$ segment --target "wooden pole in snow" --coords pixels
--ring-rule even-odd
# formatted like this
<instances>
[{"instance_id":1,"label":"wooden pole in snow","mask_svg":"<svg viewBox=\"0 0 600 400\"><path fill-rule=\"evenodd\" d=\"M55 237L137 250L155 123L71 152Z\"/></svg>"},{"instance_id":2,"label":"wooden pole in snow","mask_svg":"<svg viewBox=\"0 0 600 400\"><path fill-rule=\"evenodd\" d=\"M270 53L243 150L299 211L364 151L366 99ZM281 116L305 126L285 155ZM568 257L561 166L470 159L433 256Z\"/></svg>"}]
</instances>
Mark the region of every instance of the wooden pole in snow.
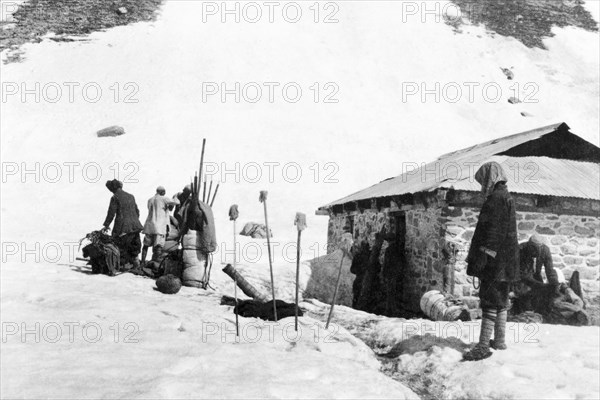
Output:
<instances>
[{"instance_id":1,"label":"wooden pole in snow","mask_svg":"<svg viewBox=\"0 0 600 400\"><path fill-rule=\"evenodd\" d=\"M229 212L229 217L233 222L233 244L234 248L233 253L234 258L233 261L233 266L235 270L236 262L236 221L239 215L238 209L238 205L231 205ZM236 335L239 339L239 329L238 306L237 285L238 287L237 277L234 277L234 286L235 308L236 331Z\"/></svg>"},{"instance_id":2,"label":"wooden pole in snow","mask_svg":"<svg viewBox=\"0 0 600 400\"><path fill-rule=\"evenodd\" d=\"M265 220L266 231L268 252L270 269L270 274L272 290L272 296L274 317L275 323L278 320L277 315L276 302L273 269L271 252L270 241L270 232L268 223L267 204L267 199L268 191L261 191L260 194L259 201L263 203L264 208Z\"/></svg>"},{"instance_id":3,"label":"wooden pole in snow","mask_svg":"<svg viewBox=\"0 0 600 400\"><path fill-rule=\"evenodd\" d=\"M340 261L337 279L335 288L327 321L325 329L328 329L333 313L335 303L340 283L343 264L344 259L346 254L350 254L350 252L353 242L352 236L349 232L342 235L340 246L342 252L342 256Z\"/></svg>"},{"instance_id":4,"label":"wooden pole in snow","mask_svg":"<svg viewBox=\"0 0 600 400\"><path fill-rule=\"evenodd\" d=\"M298 231L297 242L297 256L296 271L295 306L295 331L298 331L298 327L299 289L299 276L300 264L301 246L300 248L301 240L301 236L302 230L306 229L306 215L297 211L294 223L296 226Z\"/></svg>"}]
</instances>

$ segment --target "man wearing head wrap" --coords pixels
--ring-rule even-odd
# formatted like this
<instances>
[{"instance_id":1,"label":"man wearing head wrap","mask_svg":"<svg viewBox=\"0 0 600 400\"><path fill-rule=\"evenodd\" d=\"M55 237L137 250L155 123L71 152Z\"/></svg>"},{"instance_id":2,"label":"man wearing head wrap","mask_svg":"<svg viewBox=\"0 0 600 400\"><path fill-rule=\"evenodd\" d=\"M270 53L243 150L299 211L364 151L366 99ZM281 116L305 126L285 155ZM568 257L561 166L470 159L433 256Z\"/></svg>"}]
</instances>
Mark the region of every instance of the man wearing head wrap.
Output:
<instances>
[{"instance_id":1,"label":"man wearing head wrap","mask_svg":"<svg viewBox=\"0 0 600 400\"><path fill-rule=\"evenodd\" d=\"M505 338L505 330L507 314L509 289L510 283L519 280L519 251L517 235L515 202L507 190L507 178L501 166L495 162L489 162L482 165L476 173L475 178L481 185L483 195L485 199L471 243L467 260L467 274L480 280L479 296L483 314L479 342L472 350L463 356L464 360L472 361L484 359L491 355L490 346L498 350L506 349ZM493 332L494 339L490 340Z\"/></svg>"},{"instance_id":2,"label":"man wearing head wrap","mask_svg":"<svg viewBox=\"0 0 600 400\"><path fill-rule=\"evenodd\" d=\"M189 199L192 192L191 185L186 185L181 192L176 193L173 197L173 199L176 199L180 202L175 207L173 214L177 222L179 228L182 228L181 224L182 224L184 217L181 212L181 209L188 199Z\"/></svg>"},{"instance_id":3,"label":"man wearing head wrap","mask_svg":"<svg viewBox=\"0 0 600 400\"><path fill-rule=\"evenodd\" d=\"M175 205L179 205L179 200L176 198L170 199L164 195L167 193L164 187L158 186L156 190L156 194L148 200L147 204L148 210L148 216L145 222L143 230L144 235L141 264L144 266L147 254L148 248L153 246L153 260L158 261L165 244L165 238L167 234L167 227L170 221L169 216L169 208Z\"/></svg>"},{"instance_id":4,"label":"man wearing head wrap","mask_svg":"<svg viewBox=\"0 0 600 400\"><path fill-rule=\"evenodd\" d=\"M515 312L518 313L526 311L532 311L541 312L539 309L535 310L536 297L544 296L547 293L558 292L558 277L553 265L552 256L549 247L544 243L544 239L536 233L532 235L528 241L519 245L520 271L520 280L515 286L515 292L517 299L515 302ZM549 290L544 290L544 282L541 272L543 266L550 286Z\"/></svg>"},{"instance_id":5,"label":"man wearing head wrap","mask_svg":"<svg viewBox=\"0 0 600 400\"><path fill-rule=\"evenodd\" d=\"M103 230L107 231L114 218L114 223L112 231L112 236L120 251L121 265L125 266L129 264L134 267L139 266L139 261L137 257L141 249L141 243L139 234L143 227L139 220L139 211L134 196L122 190L123 184L119 181L115 179L106 182L107 189L113 193L110 202Z\"/></svg>"}]
</instances>

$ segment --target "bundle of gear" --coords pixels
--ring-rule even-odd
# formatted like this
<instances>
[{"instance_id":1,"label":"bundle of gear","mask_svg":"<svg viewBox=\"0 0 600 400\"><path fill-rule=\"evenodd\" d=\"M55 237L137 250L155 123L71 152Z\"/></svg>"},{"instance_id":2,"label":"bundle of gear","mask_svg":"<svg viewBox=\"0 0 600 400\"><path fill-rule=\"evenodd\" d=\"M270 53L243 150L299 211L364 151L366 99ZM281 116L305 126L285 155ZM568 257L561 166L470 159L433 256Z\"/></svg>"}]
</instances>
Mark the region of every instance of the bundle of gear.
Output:
<instances>
[{"instance_id":1,"label":"bundle of gear","mask_svg":"<svg viewBox=\"0 0 600 400\"><path fill-rule=\"evenodd\" d=\"M80 248L83 241L86 240L90 242L82 248L82 255L88 260L88 264L91 265L93 274L104 274L110 276L114 276L117 272L121 271L120 260L120 252L112 237L98 230L88 233L79 243Z\"/></svg>"}]
</instances>

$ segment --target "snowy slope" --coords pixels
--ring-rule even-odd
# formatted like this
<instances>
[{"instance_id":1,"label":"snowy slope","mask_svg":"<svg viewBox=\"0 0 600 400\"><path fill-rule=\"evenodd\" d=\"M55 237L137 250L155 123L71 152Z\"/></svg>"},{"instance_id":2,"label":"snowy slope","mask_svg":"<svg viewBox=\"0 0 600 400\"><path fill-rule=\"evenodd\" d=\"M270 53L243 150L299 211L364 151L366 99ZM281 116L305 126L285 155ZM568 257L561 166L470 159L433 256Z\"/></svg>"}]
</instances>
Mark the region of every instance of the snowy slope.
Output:
<instances>
[{"instance_id":1,"label":"snowy slope","mask_svg":"<svg viewBox=\"0 0 600 400\"><path fill-rule=\"evenodd\" d=\"M293 25L277 17L274 23L221 23L217 15L202 23L202 2L167 1L157 22L140 23L90 35L91 41L64 43L49 41L25 46L26 60L2 66L1 154L3 171L1 197L3 257L1 270L2 322L46 325L54 321L64 328L62 341L31 343L32 336L11 335L2 346L2 397L264 397L411 397L404 387L378 372L378 363L366 347L342 330L335 344L314 343L307 335L297 346L280 339L252 344L222 342L218 333L202 344L203 323L233 324L231 309L219 305L219 293L231 294L232 284L217 268L231 259L232 226L226 215L231 203L240 204L239 230L244 222L264 219L258 191L269 190L269 219L275 234L274 260L279 297L291 299L296 231L293 222L295 211L307 212L309 228L303 233L303 260L312 259L325 254L327 218L312 216L316 207L400 172L404 162L425 162L456 148L563 120L580 136L598 145L599 35L574 28L555 29L556 36L545 41L549 50L530 49L513 39L487 35L484 28L467 27L461 35L431 16L423 24L419 16L403 20L401 2L340 2L335 24L313 23L309 3L303 4L305 18ZM221 171L239 168L239 176L215 174L214 179L222 182L215 207L220 252L215 255L215 295L186 289L172 298L152 291L152 281L125 275L113 279L77 273L72 244L102 224L110 196L103 183L117 175L136 198L145 219L145 203L160 183L170 195L183 187L197 168L203 136L208 139L207 162ZM533 363L517 368L505 367L514 352L484 362L491 372L498 369L506 380L517 380L528 396L538 375L529 370L549 370L548 361L575 360L572 368L561 365L548 376L577 381L580 372L597 374L597 346L590 344L598 332L552 327L545 348L535 347ZM218 95L203 100L203 82L233 83L295 82L304 90L300 102L289 103L279 93L273 102L220 101ZM268 290L266 248L260 242L242 239L242 268L262 290ZM465 91L457 103L414 95L403 99L403 87L414 84L434 88L437 81L442 86L455 83ZM65 322L98 323L105 339L96 344L83 339L78 329L73 344L67 340ZM497 103L487 102L479 90L470 102L464 83L482 85L495 83L503 92ZM598 381L586 376L586 386L557 387L555 393L584 398L597 395ZM115 124L125 127L127 134L117 138L95 138L94 131ZM517 82L521 98L534 86L536 103L508 104ZM452 363L451 373L462 386L479 367L462 370ZM128 321L139 327L139 344L124 343ZM337 103L322 103L328 81L338 86ZM83 86L99 87L103 92L96 103L84 99ZM418 376L428 364L416 358L406 364ZM458 355L445 349L439 363L456 362ZM310 87L319 82L321 99L315 104ZM585 6L599 19L599 2L589 2ZM509 82L499 67L513 68L515 79ZM550 378L542 380L541 393L552 393ZM485 396L506 397L513 393L488 390ZM302 280L308 282L311 274L303 265ZM118 322L119 340L114 344L114 324ZM474 395L470 389L453 388L459 393ZM68 84L75 87L73 99L69 98ZM21 96L24 87L38 93ZM269 179L269 165L274 165L274 179ZM303 173L296 183L294 166ZM563 353L552 350L559 342Z\"/></svg>"},{"instance_id":2,"label":"snowy slope","mask_svg":"<svg viewBox=\"0 0 600 400\"><path fill-rule=\"evenodd\" d=\"M496 137L560 121L567 121L575 132L591 142L598 143L598 76L599 35L574 28L555 29L556 36L545 41L549 50L530 49L513 39L486 35L484 28L467 27L458 35L438 17L404 16L401 2L353 2L340 4L336 24L313 23L311 10L304 9L305 18L294 25L276 17L274 23L220 22L219 14L202 20L202 2L167 1L157 22L135 24L91 35L92 42L57 43L50 41L26 46L26 61L2 66L2 83L16 85L18 92L2 102L2 160L11 163L2 190L3 236L16 240L63 241L76 240L102 223L109 196L103 181L118 175L143 209L159 183L171 194L186 184L198 165L202 136L208 139L207 159L217 180L223 180L215 208L221 243L228 239L227 209L232 202L240 205L241 222L263 220L262 206L258 201L259 190L269 190L269 214L277 242L295 242L294 213L301 210L309 215L305 244L314 248L302 255L308 260L324 253L327 217L312 216L316 207L402 171L403 163L426 162L445 152ZM205 82L223 82L231 89L235 83L295 82L304 90L300 101L289 104L278 90L271 104L266 91L260 102L236 101L230 94L222 104L218 95L202 98ZM423 103L419 94L403 97L403 87L435 88L435 83L463 88L460 99L455 103L429 95ZM119 138L97 139L93 132L115 123L124 126L128 134ZM487 102L481 90L486 83L499 86L502 94L497 103ZM338 103L323 103L326 82L336 83ZM535 103L508 104L507 99L515 94L518 85L521 100L528 94ZM315 104L310 86L317 81L321 86L320 101ZM34 168L40 162L39 183L23 171ZM513 68L515 79L509 82L499 67ZM38 82L40 99L30 94L22 98L23 89L34 90ZM96 104L84 99L95 97L95 87L103 91ZM598 2L585 5L597 16ZM466 85L470 82L478 88L471 97ZM239 176L221 174L235 169L238 162ZM38 198L35 208L22 198ZM73 99L69 99L69 81L73 86ZM534 115L522 118L520 111ZM303 175L295 182L298 169Z\"/></svg>"}]
</instances>

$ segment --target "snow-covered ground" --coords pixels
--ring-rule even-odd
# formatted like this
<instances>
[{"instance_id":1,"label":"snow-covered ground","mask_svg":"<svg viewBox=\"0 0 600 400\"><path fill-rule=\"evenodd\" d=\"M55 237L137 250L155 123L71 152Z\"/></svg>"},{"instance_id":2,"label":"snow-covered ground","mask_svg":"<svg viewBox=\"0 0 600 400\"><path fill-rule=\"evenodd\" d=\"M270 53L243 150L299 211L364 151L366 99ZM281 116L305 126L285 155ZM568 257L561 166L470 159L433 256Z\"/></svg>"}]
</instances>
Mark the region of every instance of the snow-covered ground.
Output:
<instances>
[{"instance_id":1,"label":"snow-covered ground","mask_svg":"<svg viewBox=\"0 0 600 400\"><path fill-rule=\"evenodd\" d=\"M305 260L325 253L327 217L313 216L315 208L412 167L447 152L479 142L560 121L568 122L575 133L598 144L599 34L571 28L556 29L556 36L545 41L550 50L530 49L513 39L487 35L484 28L467 27L458 35L436 15L405 15L402 2L340 2L336 23L313 23L313 11L305 7L302 20L294 25L277 16L274 22L220 22L220 14L203 18L203 1L166 1L158 21L121 27L90 35L91 41L69 43L48 41L24 46L26 61L2 66L3 93L1 154L3 159L2 234L6 239L45 243L77 240L102 223L110 195L102 183L117 175L142 207L160 183L170 195L183 188L198 167L202 137L207 138L206 162L215 182L222 180L215 207L220 242L226 244L231 229L226 212L232 203L240 204L240 223L263 220L263 209L257 198L260 190L269 190L269 214L278 247L273 257L281 259L284 244L295 241L294 212L307 212L309 228L304 232ZM229 89L246 85L249 92L236 103L234 95L206 95L206 90L215 82ZM116 123L128 132L122 137L98 139L93 132ZM291 82L298 85L304 94L296 104L285 100L280 88ZM433 89L446 86L446 96L426 95L423 102L421 89ZM253 82L264 88L261 100L251 104ZM270 103L266 81L279 84ZM500 67L513 68L515 80L507 80ZM337 86L336 103L322 102ZM524 102L514 105L506 100L518 93ZM455 103L450 88L459 86L461 96ZM598 17L598 1L585 5ZM319 102L314 102L315 82L319 84ZM493 87L500 88L498 102L487 101L496 97ZM35 208L22 199L38 198ZM333 10L321 10L321 19ZM521 111L534 115L523 118ZM486 84L490 93L481 92Z\"/></svg>"},{"instance_id":2,"label":"snow-covered ground","mask_svg":"<svg viewBox=\"0 0 600 400\"><path fill-rule=\"evenodd\" d=\"M218 293L184 287L177 295L168 296L154 290L152 280L125 274L115 278L87 275L64 265L35 265L26 269L17 264L3 265L2 291L2 398L270 398L377 398L414 399L419 397L403 386L379 372L379 362L367 346L343 329L328 333L321 322L307 317L302 318L298 336L294 330L294 318L282 319L279 324L269 324L257 319L240 318L240 339L236 341L234 315L230 306L221 306Z\"/></svg>"},{"instance_id":3,"label":"snow-covered ground","mask_svg":"<svg viewBox=\"0 0 600 400\"><path fill-rule=\"evenodd\" d=\"M1 357L2 397L107 398L207 397L400 398L412 396L400 383L381 374L378 361L366 346L341 329L328 344L320 331L314 343L315 319L303 318L307 333L296 346L283 339L282 326L274 328L274 343L268 341L269 328L260 322L261 341L233 343L233 336L203 335L215 325L233 327L231 308L219 305L220 294L232 294L232 283L219 270L222 262L231 262L232 227L226 215L230 204L240 204L239 230L246 221L263 222L263 209L258 200L259 190L268 190L269 222L274 232L274 259L278 297L292 300L296 233L293 221L296 210L308 213L308 229L303 232L303 261L325 254L327 218L312 215L316 207L403 171L403 165L426 162L445 152L562 120L577 134L598 145L599 139L599 34L572 28L554 29L555 36L546 40L547 50L529 49L514 39L488 35L483 27L465 27L460 35L433 14L403 14L406 2L337 2L336 23L321 23L334 10L320 3L319 24L309 2L300 2L304 16L297 24L284 21L279 10L270 24L266 12L258 23L220 21L220 15L202 15L207 2L166 1L157 22L133 24L90 35L90 41L25 44L25 61L1 66L2 249L1 300L3 339ZM145 218L145 202L160 184L171 194L183 188L198 167L202 137L207 138L207 171L221 184L214 209L220 246L213 273L215 294L186 289L172 298L152 290L153 281L128 275L111 278L76 272L76 241L102 224L110 196L103 183L115 177L125 181L125 190L135 195ZM431 392L454 398L598 398L598 328L540 327L538 344L511 343L509 350L480 363L462 364L455 350L441 349L400 356L396 372L386 363L388 373L417 379L433 372L445 378L432 384ZM264 242L240 238L241 271L264 292L269 289ZM363 340L373 346L396 344L399 322L381 319ZM237 82L251 90L261 86L264 96L255 103L248 101L256 92L248 92L236 103L234 95L208 95L205 90L224 83L231 90ZM123 126L127 133L119 138L96 138L95 131L114 124ZM303 90L296 104L285 99L280 89L289 82ZM40 322L40 344L33 335L9 334L14 327L32 329ZM423 89L435 89L461 87L460 99L452 92L421 96ZM337 322L358 335L361 325L343 324L344 307L340 307ZM312 271L303 263L301 281L309 286ZM600 3L593 1L585 5L598 21ZM268 101L268 82L277 82L273 102ZM500 68L512 68L515 79L508 81ZM527 103L511 104L506 100L516 94ZM92 344L97 326L101 328L103 340ZM484 94L484 85L502 89L498 102L493 88ZM62 327L61 339L51 344L56 327ZM327 94L338 102L324 103Z\"/></svg>"},{"instance_id":4,"label":"snow-covered ground","mask_svg":"<svg viewBox=\"0 0 600 400\"><path fill-rule=\"evenodd\" d=\"M480 362L462 363L460 352L447 346L453 336L467 344L477 341L479 322L455 323L385 318L339 306L335 308L330 331L323 326L330 308L317 300L307 300L301 303L306 315L300 318L299 334L295 334L293 318L281 319L278 324L240 317L240 339L235 338L235 320L231 306L221 305L221 294L234 295L227 276L215 266L213 277L214 292L183 287L177 295L164 295L154 289L153 280L126 274L114 278L86 274L81 262L70 265L37 264L26 268L13 262L3 265L1 308L3 332L1 367L2 398L393 398L418 398L407 385L424 397L463 399L597 399L599 395L600 336L598 327L575 327L508 323L507 338L509 349ZM249 280L268 288L268 266L262 265L241 269ZM280 296L291 301L293 286L283 276L276 276ZM371 349L384 354L400 343L407 346L403 353L393 358L378 358ZM435 335L434 346L419 347L420 335ZM411 337L417 343L407 344Z\"/></svg>"},{"instance_id":5,"label":"snow-covered ground","mask_svg":"<svg viewBox=\"0 0 600 400\"><path fill-rule=\"evenodd\" d=\"M362 340L380 353L386 353L401 344L401 354L383 361L385 372L408 385L426 398L447 399L597 399L600 395L600 330L597 326L589 327L575 327L544 324L531 324L507 323L507 350L494 352L491 358L477 362L462 362L462 353L451 346L456 339L462 340L461 348L466 349L464 344L477 343L481 321L461 322L435 322L417 319L409 320L381 317L359 311L343 306L336 306L332 321ZM310 300L302 304L308 311L307 315L319 318L326 315L329 306L314 300Z\"/></svg>"}]
</instances>

